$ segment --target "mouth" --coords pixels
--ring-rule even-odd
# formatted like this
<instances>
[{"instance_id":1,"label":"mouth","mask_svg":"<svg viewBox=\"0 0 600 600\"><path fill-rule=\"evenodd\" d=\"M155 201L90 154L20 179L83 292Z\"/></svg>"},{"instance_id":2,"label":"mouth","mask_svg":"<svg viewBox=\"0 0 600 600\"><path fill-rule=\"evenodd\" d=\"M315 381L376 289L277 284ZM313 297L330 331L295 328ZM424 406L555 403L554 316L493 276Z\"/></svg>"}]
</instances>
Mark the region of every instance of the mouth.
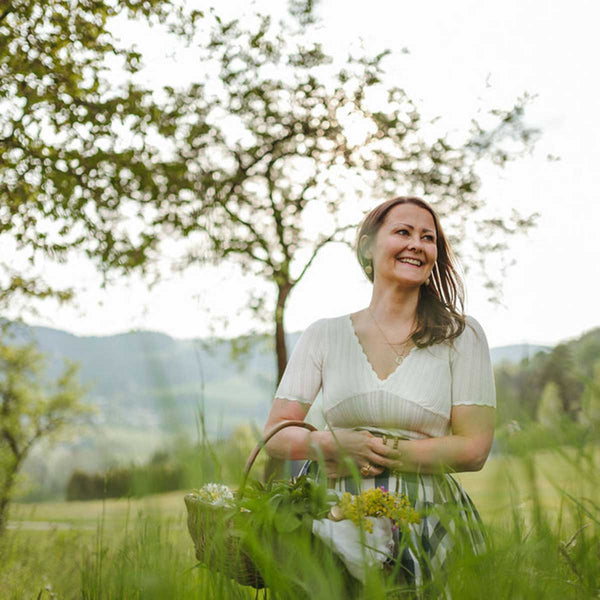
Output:
<instances>
[{"instance_id":1,"label":"mouth","mask_svg":"<svg viewBox=\"0 0 600 600\"><path fill-rule=\"evenodd\" d=\"M397 258L398 262L402 262L401 263L410 265L417 268L421 267L424 263L418 259L408 258Z\"/></svg>"}]
</instances>

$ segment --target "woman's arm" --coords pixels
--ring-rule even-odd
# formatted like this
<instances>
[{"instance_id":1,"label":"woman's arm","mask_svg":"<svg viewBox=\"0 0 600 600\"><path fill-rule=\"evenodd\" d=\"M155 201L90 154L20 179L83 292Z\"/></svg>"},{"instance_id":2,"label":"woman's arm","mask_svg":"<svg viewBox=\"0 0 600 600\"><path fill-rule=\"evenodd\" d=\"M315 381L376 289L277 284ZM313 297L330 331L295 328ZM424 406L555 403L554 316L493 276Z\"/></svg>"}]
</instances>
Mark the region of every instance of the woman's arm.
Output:
<instances>
[{"instance_id":1,"label":"woman's arm","mask_svg":"<svg viewBox=\"0 0 600 600\"><path fill-rule=\"evenodd\" d=\"M330 475L342 474L339 470L344 457L351 458L357 466L372 465L371 474L377 475L387 468L408 472L434 473L476 471L482 469L490 450L494 434L495 408L485 406L456 405L452 410L452 434L444 437L410 441L401 440L395 450L390 443L384 445L383 440L365 431L340 430L310 432L300 427L288 427L277 434L267 443L266 450L273 457L293 460L324 458ZM301 403L275 398L264 429L265 434L276 425L286 420L304 420L309 407Z\"/></svg>"},{"instance_id":2,"label":"woman's arm","mask_svg":"<svg viewBox=\"0 0 600 600\"><path fill-rule=\"evenodd\" d=\"M452 434L444 437L410 441L401 440L395 451L390 444L384 445L381 439L377 439L375 451L377 455L375 464L381 466L402 471L429 473L476 471L481 469L485 463L493 441L495 417L495 408L489 406L467 405L457 405L452 408L451 418Z\"/></svg>"},{"instance_id":3,"label":"woman's arm","mask_svg":"<svg viewBox=\"0 0 600 600\"><path fill-rule=\"evenodd\" d=\"M344 458L350 458L358 467L372 465L371 474L376 475L383 471L383 467L378 467L376 463L382 457L375 452L380 440L367 431L357 431L345 429L338 429L334 431L319 431L311 432L299 427L288 427L277 433L266 445L267 454L274 457L293 460L306 459L325 460L327 476L341 476L349 473L343 464ZM264 428L264 434L283 421L304 420L309 406L298 402L275 398L268 418Z\"/></svg>"},{"instance_id":4,"label":"woman's arm","mask_svg":"<svg viewBox=\"0 0 600 600\"><path fill-rule=\"evenodd\" d=\"M276 458L295 460L308 458L310 445L310 431L299 427L287 427L278 433L267 443L266 448L269 455ZM265 425L263 431L264 436L275 426L285 421L298 420L303 421L310 406L299 402L275 398Z\"/></svg>"}]
</instances>

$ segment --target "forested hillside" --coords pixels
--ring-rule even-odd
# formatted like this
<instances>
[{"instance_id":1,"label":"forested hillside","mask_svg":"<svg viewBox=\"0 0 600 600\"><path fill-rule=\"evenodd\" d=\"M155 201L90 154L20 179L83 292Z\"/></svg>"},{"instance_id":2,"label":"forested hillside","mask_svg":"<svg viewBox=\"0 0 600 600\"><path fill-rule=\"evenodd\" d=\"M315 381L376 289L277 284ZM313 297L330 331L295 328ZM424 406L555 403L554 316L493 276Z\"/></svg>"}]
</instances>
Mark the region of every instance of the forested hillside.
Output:
<instances>
[{"instance_id":1,"label":"forested hillside","mask_svg":"<svg viewBox=\"0 0 600 600\"><path fill-rule=\"evenodd\" d=\"M600 400L600 328L596 328L575 339L557 345L548 352L538 352L530 359L525 359L515 364L503 363L496 365L495 370L499 419L500 423L512 420L539 420L539 412L544 410L559 413L572 420L586 420L586 413L594 408L586 405ZM549 406L541 407L544 399Z\"/></svg>"},{"instance_id":2,"label":"forested hillside","mask_svg":"<svg viewBox=\"0 0 600 600\"><path fill-rule=\"evenodd\" d=\"M196 415L203 411L208 435L228 434L238 423L250 421L262 422L266 416L275 386L276 369L272 346L266 338L257 336L235 341L212 339L178 340L161 333L141 331L103 337L79 337L63 331L42 327L20 327L15 328L16 342L34 341L49 360L48 377L57 377L65 359L80 363L80 378L89 388L88 401L99 409L94 421L97 425L143 429L170 430L174 427L194 428ZM493 348L491 352L494 363L506 362L512 364L549 349L545 347L522 344ZM293 333L287 337L288 348L292 349L300 333ZM247 346L247 352L240 354L233 349Z\"/></svg>"}]
</instances>

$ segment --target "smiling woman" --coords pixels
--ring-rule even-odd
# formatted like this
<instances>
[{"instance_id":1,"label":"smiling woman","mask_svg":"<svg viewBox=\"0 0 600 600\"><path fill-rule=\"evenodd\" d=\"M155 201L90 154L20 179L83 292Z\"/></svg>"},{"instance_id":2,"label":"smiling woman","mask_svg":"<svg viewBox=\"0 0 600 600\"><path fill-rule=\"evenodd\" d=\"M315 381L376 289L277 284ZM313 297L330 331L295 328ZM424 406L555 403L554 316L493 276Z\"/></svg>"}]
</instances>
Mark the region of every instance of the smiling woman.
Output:
<instances>
[{"instance_id":1,"label":"smiling woman","mask_svg":"<svg viewBox=\"0 0 600 600\"><path fill-rule=\"evenodd\" d=\"M358 232L357 255L362 268L374 285L370 305L357 313L314 322L298 340L279 387L264 431L286 420L302 420L318 392L323 389L323 410L330 429L310 433L292 426L274 436L266 447L272 456L296 459L324 459L325 473L319 472L318 462L307 462L303 471L328 478L335 491L355 494L377 487L406 495L421 515L421 521L411 525L407 536L391 530L387 563L395 566L412 586L421 587L446 572L457 549L478 554L486 548L485 535L478 514L469 498L450 472L479 470L486 461L494 435L495 391L487 339L477 320L463 313L463 290L452 253L435 212L425 201L414 197L399 197L379 205L367 215ZM341 548L348 543L348 539L332 540ZM352 474L357 468L362 477L358 481Z\"/></svg>"}]
</instances>

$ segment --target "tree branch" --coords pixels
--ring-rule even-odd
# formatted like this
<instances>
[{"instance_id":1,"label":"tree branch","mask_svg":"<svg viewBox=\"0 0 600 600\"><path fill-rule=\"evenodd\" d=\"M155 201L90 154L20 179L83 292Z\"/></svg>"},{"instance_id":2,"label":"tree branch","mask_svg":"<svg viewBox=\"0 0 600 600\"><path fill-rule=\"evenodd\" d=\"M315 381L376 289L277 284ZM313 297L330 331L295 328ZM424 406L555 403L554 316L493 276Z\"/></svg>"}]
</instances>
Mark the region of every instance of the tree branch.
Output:
<instances>
[{"instance_id":1,"label":"tree branch","mask_svg":"<svg viewBox=\"0 0 600 600\"><path fill-rule=\"evenodd\" d=\"M225 210L232 220L244 226L251 232L254 237L256 242L264 249L267 255L266 264L272 267L274 267L270 260L270 255L268 246L262 236L261 237L251 224L240 217L228 208L225 201L218 203Z\"/></svg>"},{"instance_id":2,"label":"tree branch","mask_svg":"<svg viewBox=\"0 0 600 600\"><path fill-rule=\"evenodd\" d=\"M335 241L334 238L337 234L352 228L354 228L354 225L347 225L342 227L337 228L331 235L323 239L316 245L314 250L311 256L303 268L300 274L294 281L294 285L298 283L302 278L308 269L311 265L319 251L328 243Z\"/></svg>"},{"instance_id":3,"label":"tree branch","mask_svg":"<svg viewBox=\"0 0 600 600\"><path fill-rule=\"evenodd\" d=\"M8 6L4 12L0 14L0 23L6 18L8 14L10 14L13 10L12 6Z\"/></svg>"},{"instance_id":4,"label":"tree branch","mask_svg":"<svg viewBox=\"0 0 600 600\"><path fill-rule=\"evenodd\" d=\"M2 436L8 444L15 458L19 459L21 452L20 452L16 441L14 437L10 432L3 428L2 432Z\"/></svg>"}]
</instances>

